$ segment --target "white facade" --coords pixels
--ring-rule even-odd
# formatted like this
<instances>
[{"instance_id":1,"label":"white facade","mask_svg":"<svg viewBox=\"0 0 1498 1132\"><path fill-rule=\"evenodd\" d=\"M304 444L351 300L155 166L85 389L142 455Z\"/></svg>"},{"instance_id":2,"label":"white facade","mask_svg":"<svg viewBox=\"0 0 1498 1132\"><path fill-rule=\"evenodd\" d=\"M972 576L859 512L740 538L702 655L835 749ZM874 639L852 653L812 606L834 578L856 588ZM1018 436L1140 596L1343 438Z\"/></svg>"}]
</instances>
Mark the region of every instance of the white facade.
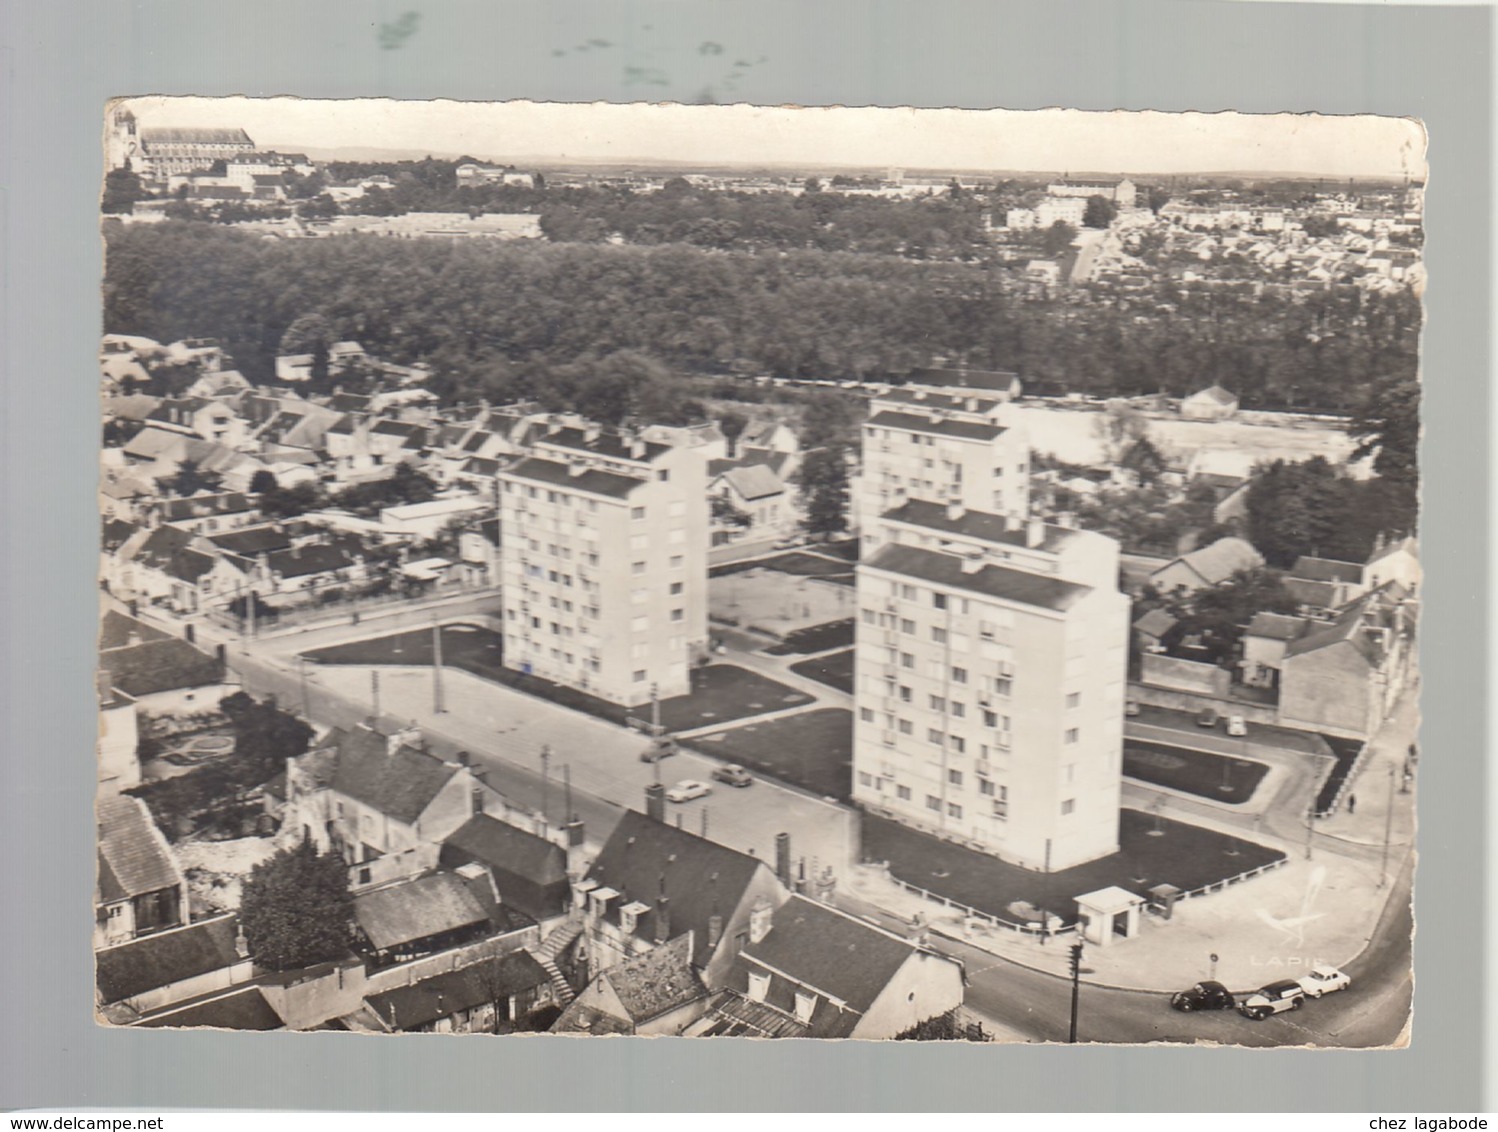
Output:
<instances>
[{"instance_id":1,"label":"white facade","mask_svg":"<svg viewBox=\"0 0 1498 1132\"><path fill-rule=\"evenodd\" d=\"M1035 226L1041 228L1049 228L1058 221L1076 227L1080 227L1086 211L1087 202L1085 198L1069 197L1049 197L1039 203L1034 210Z\"/></svg>"},{"instance_id":2,"label":"white facade","mask_svg":"<svg viewBox=\"0 0 1498 1132\"><path fill-rule=\"evenodd\" d=\"M664 446L590 430L565 428L535 442L534 453L501 472L501 560L504 597L504 664L631 707L649 702L653 687L662 698L689 692L692 662L705 653L707 638L707 561L709 517L705 460L698 449Z\"/></svg>"}]
</instances>

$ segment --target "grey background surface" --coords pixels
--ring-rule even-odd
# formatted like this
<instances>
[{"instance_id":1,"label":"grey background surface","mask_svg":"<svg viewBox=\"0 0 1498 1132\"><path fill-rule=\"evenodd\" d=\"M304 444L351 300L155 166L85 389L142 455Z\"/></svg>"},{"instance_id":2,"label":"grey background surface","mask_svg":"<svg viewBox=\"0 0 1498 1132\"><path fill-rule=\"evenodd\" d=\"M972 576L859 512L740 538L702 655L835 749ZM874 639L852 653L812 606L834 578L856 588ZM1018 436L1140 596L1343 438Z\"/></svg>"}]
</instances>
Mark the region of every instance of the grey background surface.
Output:
<instances>
[{"instance_id":1,"label":"grey background surface","mask_svg":"<svg viewBox=\"0 0 1498 1132\"><path fill-rule=\"evenodd\" d=\"M0 6L0 205L5 223L3 389L0 742L0 1106L405 1109L1102 1109L1452 1111L1480 1109L1483 853L1487 475L1490 11L1463 9L1213 3L1191 0L969 2L845 0L526 2L271 0L232 4L54 1ZM511 1040L102 1031L91 1023L92 663L97 527L95 499L99 129L107 96L151 93L693 101L708 89L721 101L1038 107L1356 111L1421 116L1430 128L1426 484L1425 712L1414 1047L1402 1052L1243 1051L537 1039ZM635 49L630 28L658 27L664 86L629 83L618 54L551 54L595 36ZM697 52L705 40L770 60L729 92L720 60ZM418 30L396 50L381 50L377 27L417 10Z\"/></svg>"}]
</instances>

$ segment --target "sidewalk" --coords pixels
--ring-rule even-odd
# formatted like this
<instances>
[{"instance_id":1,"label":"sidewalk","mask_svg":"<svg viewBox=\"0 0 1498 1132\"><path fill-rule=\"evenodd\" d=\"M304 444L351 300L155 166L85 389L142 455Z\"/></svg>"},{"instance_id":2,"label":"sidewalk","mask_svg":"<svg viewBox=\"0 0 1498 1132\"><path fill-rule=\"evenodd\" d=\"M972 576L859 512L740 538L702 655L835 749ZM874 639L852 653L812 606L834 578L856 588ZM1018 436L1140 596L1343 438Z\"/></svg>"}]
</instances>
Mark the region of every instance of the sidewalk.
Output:
<instances>
[{"instance_id":1,"label":"sidewalk","mask_svg":"<svg viewBox=\"0 0 1498 1132\"><path fill-rule=\"evenodd\" d=\"M1408 847L1413 843L1416 829L1415 807L1418 767L1410 765L1413 775L1406 791L1403 781L1410 745L1415 742L1419 726L1418 689L1407 689L1381 730L1370 740L1362 765L1344 792L1342 804L1336 813L1317 821L1317 834L1352 844L1382 848L1387 837L1392 847ZM1352 798L1356 799L1355 808L1348 805Z\"/></svg>"}]
</instances>

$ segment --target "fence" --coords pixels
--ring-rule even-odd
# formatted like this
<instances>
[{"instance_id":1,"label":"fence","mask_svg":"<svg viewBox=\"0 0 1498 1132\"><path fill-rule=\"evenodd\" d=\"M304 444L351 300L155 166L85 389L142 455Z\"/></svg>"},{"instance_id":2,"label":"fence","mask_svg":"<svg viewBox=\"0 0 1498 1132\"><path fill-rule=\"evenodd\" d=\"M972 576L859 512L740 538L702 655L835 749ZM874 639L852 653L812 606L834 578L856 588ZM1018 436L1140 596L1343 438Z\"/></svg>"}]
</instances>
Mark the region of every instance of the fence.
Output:
<instances>
[{"instance_id":1,"label":"fence","mask_svg":"<svg viewBox=\"0 0 1498 1132\"><path fill-rule=\"evenodd\" d=\"M474 583L461 580L432 588L416 597L398 591L351 600L324 603L316 601L276 610L274 614L263 616L257 613L257 636L266 636L290 629L306 629L357 620L367 615L379 616L391 608L420 609L427 603L437 603L457 597L491 594L497 598L501 590L491 583ZM222 606L205 611L210 622L238 634L243 633L247 627L246 621Z\"/></svg>"}]
</instances>

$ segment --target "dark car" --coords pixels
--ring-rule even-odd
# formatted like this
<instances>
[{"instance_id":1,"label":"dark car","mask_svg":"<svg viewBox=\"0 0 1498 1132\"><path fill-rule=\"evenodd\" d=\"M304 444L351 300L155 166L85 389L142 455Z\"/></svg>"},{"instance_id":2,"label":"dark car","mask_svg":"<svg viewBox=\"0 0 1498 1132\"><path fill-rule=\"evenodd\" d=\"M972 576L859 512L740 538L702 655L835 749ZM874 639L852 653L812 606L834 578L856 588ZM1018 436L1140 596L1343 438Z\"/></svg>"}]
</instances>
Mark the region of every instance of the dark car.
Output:
<instances>
[{"instance_id":1,"label":"dark car","mask_svg":"<svg viewBox=\"0 0 1498 1132\"><path fill-rule=\"evenodd\" d=\"M1215 728L1218 722L1219 717L1216 711L1210 708L1203 711L1197 716L1196 721L1197 725L1206 728Z\"/></svg>"},{"instance_id":2,"label":"dark car","mask_svg":"<svg viewBox=\"0 0 1498 1132\"><path fill-rule=\"evenodd\" d=\"M1201 981L1186 990L1175 993L1170 1000L1173 1009L1188 1012L1198 1010L1212 1010L1233 1009L1236 1004L1234 996L1222 983L1214 981Z\"/></svg>"},{"instance_id":3,"label":"dark car","mask_svg":"<svg viewBox=\"0 0 1498 1132\"><path fill-rule=\"evenodd\" d=\"M642 750L639 757L642 762L653 763L677 754L679 749L675 741L670 739L658 739Z\"/></svg>"}]
</instances>

